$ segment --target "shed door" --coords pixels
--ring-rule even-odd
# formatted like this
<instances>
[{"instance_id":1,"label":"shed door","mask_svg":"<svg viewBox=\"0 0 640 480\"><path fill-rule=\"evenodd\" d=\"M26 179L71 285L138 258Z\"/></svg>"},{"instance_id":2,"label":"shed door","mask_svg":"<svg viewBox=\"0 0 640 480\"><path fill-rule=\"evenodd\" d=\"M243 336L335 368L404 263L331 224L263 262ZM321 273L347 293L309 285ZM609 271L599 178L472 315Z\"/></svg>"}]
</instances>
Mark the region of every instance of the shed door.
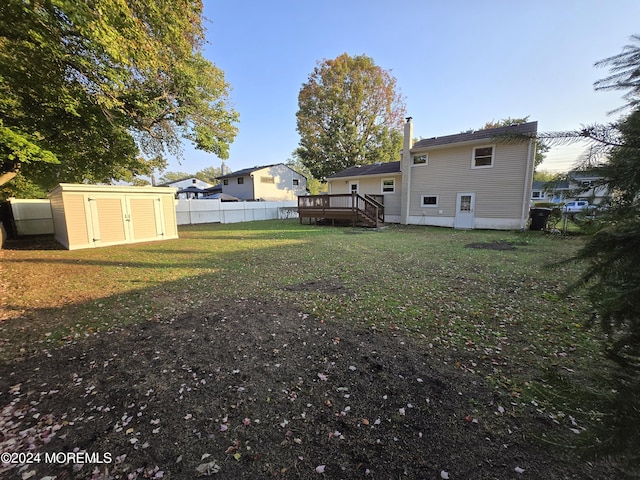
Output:
<instances>
[{"instance_id":1,"label":"shed door","mask_svg":"<svg viewBox=\"0 0 640 480\"><path fill-rule=\"evenodd\" d=\"M128 223L132 241L155 240L164 236L164 224L163 220L161 200L159 196L126 196L130 214Z\"/></svg>"},{"instance_id":2,"label":"shed door","mask_svg":"<svg viewBox=\"0 0 640 480\"><path fill-rule=\"evenodd\" d=\"M454 226L455 228L466 229L474 229L475 193L458 193L456 201L456 212Z\"/></svg>"},{"instance_id":3,"label":"shed door","mask_svg":"<svg viewBox=\"0 0 640 480\"><path fill-rule=\"evenodd\" d=\"M90 194L86 196L90 212L89 234L90 236L89 240L96 246L102 246L125 243L129 240L129 230L125 227L126 209L124 198L120 197L94 195Z\"/></svg>"}]
</instances>

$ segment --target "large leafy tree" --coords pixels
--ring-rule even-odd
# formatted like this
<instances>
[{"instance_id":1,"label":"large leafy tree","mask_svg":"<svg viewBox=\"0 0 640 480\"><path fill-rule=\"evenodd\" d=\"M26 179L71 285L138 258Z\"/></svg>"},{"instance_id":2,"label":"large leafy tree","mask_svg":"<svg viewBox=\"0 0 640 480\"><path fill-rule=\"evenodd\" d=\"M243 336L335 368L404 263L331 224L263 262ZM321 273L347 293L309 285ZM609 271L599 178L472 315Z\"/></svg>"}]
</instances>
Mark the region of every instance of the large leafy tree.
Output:
<instances>
[{"instance_id":1,"label":"large leafy tree","mask_svg":"<svg viewBox=\"0 0 640 480\"><path fill-rule=\"evenodd\" d=\"M386 71L374 63L373 59L364 55L352 57L345 53L335 59L319 62L298 94L297 130L300 135L300 144L295 153L316 178L323 179L336 172L357 164L367 164L397 160L402 144L402 125L405 114L405 106L401 96L396 90L396 80Z\"/></svg>"},{"instance_id":2,"label":"large leafy tree","mask_svg":"<svg viewBox=\"0 0 640 480\"><path fill-rule=\"evenodd\" d=\"M0 172L18 171L23 181L46 189L61 181L89 181L104 182L114 179L131 179L165 165L164 157L167 153L180 155L182 140L191 141L196 147L225 158L236 133L237 114L228 104L229 87L221 70L201 56L204 39L201 0L96 0L89 2L70 0L5 0L0 8Z\"/></svg>"}]
</instances>

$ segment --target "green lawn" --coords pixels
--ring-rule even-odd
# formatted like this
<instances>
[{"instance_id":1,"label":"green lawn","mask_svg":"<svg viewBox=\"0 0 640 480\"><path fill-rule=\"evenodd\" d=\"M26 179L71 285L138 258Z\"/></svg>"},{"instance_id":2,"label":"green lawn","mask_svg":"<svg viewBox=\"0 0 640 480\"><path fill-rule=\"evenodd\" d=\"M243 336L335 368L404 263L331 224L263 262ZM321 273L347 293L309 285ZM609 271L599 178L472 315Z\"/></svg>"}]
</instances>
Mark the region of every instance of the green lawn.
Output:
<instances>
[{"instance_id":1,"label":"green lawn","mask_svg":"<svg viewBox=\"0 0 640 480\"><path fill-rule=\"evenodd\" d=\"M586 328L586 305L582 297L564 297L563 288L579 274L579 266L547 267L572 255L582 242L580 238L555 237L538 232L469 231L425 227L393 226L381 231L311 226L288 220L219 225L215 224L181 227L179 240L74 251L11 249L2 252L3 300L7 307L1 315L2 358L6 359L93 332L160 318L172 318L189 312L195 306L238 298L276 299L296 304L303 311L322 320L350 323L410 336L441 353L442 361L476 373L517 397L549 367L580 375L598 364L600 354L595 332ZM473 249L467 244L501 241L513 243L515 250Z\"/></svg>"}]
</instances>

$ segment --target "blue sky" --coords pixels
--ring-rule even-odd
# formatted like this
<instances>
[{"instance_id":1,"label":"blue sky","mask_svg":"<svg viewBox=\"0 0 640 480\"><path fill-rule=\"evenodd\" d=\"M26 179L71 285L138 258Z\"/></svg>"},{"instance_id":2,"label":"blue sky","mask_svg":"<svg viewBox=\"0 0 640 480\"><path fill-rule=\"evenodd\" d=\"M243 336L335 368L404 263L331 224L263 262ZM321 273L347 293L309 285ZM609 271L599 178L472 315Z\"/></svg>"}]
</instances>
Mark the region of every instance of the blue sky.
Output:
<instances>
[{"instance_id":1,"label":"blue sky","mask_svg":"<svg viewBox=\"0 0 640 480\"><path fill-rule=\"evenodd\" d=\"M592 66L597 61L621 52L631 35L639 33L640 3L636 0L538 0L534 2L505 1L351 0L272 0L252 1L204 0L207 32L206 57L225 72L235 109L240 113L239 133L231 147L227 166L233 170L286 161L300 141L296 129L297 95L318 61L345 53L352 55L366 54L395 77L409 114L413 118L415 135L424 137L441 136L481 127L486 121L526 116L539 122L539 131L567 130L598 122L609 122L618 118L607 113L623 105L622 92L594 92L593 82L607 75L608 70ZM193 173L209 166L221 166L219 157L186 147L183 161L172 160L167 170ZM567 171L583 150L579 146L552 150L541 169Z\"/></svg>"}]
</instances>

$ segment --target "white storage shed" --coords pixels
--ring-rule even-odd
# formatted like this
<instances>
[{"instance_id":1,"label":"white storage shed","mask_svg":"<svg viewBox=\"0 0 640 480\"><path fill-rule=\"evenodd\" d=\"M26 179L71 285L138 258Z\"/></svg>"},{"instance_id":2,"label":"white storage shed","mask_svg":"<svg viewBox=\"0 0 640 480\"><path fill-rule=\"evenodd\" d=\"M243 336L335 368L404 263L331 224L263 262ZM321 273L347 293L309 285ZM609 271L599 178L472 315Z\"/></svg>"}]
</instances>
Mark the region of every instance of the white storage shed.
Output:
<instances>
[{"instance_id":1,"label":"white storage shed","mask_svg":"<svg viewBox=\"0 0 640 480\"><path fill-rule=\"evenodd\" d=\"M50 201L56 240L69 250L148 241L172 239L178 238L175 202L175 188L142 186L144 187L76 184L63 184L54 188L48 195Z\"/></svg>"}]
</instances>

